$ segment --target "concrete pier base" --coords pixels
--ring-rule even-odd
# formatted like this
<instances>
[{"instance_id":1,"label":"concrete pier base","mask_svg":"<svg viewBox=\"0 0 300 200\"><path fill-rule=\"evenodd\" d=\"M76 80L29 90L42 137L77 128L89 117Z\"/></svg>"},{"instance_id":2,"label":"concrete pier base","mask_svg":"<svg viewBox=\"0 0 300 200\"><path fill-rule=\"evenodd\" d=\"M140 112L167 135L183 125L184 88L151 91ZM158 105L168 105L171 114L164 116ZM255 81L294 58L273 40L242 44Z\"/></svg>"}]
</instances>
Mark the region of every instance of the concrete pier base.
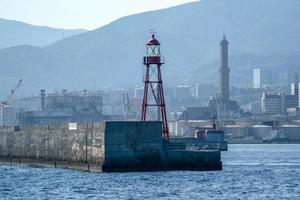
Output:
<instances>
[{"instance_id":1,"label":"concrete pier base","mask_svg":"<svg viewBox=\"0 0 300 200\"><path fill-rule=\"evenodd\" d=\"M115 121L93 124L85 124L77 125L76 129L69 129L67 125L63 125L33 126L24 128L19 131L15 131L9 128L0 128L0 162L11 164L26 164L51 167L56 167L69 168L100 172L103 171L110 172L141 171L185 170L222 170L222 165L220 155L220 151L214 150L204 150L190 151L186 150L180 145L167 142L162 140L161 122L133 122Z\"/></svg>"}]
</instances>

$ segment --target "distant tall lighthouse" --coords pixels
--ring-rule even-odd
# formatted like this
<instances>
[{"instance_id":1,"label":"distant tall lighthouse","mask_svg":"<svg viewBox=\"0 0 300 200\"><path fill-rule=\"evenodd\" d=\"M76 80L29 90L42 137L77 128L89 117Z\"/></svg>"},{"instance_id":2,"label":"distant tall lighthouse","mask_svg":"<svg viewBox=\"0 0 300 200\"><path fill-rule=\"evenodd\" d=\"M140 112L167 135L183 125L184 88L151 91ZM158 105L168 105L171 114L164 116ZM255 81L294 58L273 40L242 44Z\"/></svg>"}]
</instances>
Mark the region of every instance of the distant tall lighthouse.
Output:
<instances>
[{"instance_id":1,"label":"distant tall lighthouse","mask_svg":"<svg viewBox=\"0 0 300 200\"><path fill-rule=\"evenodd\" d=\"M226 36L224 34L221 42L220 43L220 59L219 78L219 85L218 89L219 97L224 100L229 100L229 73L230 69L228 66L228 46L229 42L226 40Z\"/></svg>"}]
</instances>

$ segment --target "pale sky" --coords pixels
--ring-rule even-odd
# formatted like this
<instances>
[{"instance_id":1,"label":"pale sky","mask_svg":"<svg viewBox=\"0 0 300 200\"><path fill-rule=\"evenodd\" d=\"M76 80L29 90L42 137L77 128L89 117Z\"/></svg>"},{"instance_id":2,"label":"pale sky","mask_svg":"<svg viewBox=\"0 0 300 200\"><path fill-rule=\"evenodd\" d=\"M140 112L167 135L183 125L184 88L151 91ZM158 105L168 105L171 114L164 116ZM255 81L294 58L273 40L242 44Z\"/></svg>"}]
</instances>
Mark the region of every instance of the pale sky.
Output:
<instances>
[{"instance_id":1,"label":"pale sky","mask_svg":"<svg viewBox=\"0 0 300 200\"><path fill-rule=\"evenodd\" d=\"M104 25L124 16L147 11L170 7L180 4L197 1L195 0L0 0L0 18L22 21L30 24L54 27L59 28L75 28L94 29Z\"/></svg>"}]
</instances>

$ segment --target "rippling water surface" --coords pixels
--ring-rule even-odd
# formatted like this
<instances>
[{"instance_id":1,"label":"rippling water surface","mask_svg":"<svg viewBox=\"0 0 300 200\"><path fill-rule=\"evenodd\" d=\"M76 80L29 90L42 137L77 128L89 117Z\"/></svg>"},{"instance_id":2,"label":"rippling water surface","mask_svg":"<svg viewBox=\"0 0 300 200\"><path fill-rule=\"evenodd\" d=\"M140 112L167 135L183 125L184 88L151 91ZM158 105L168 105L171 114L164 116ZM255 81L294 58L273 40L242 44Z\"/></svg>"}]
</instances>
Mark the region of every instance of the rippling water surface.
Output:
<instances>
[{"instance_id":1,"label":"rippling water surface","mask_svg":"<svg viewBox=\"0 0 300 200\"><path fill-rule=\"evenodd\" d=\"M300 199L300 145L293 144L293 145L266 144L262 145L229 145L229 151L222 153L223 171L207 172L175 171L169 172L129 173L93 173L74 170L35 167L29 166L18 166L0 165L0 199Z\"/></svg>"}]
</instances>

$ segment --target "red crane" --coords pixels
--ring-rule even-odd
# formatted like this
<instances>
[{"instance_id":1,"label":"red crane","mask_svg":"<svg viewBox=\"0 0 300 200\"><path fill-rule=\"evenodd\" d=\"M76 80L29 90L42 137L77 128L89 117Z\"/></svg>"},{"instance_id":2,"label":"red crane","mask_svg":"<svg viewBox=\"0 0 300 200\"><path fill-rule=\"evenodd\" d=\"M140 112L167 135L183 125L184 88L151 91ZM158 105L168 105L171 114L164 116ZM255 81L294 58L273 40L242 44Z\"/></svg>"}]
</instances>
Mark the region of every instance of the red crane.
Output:
<instances>
[{"instance_id":1,"label":"red crane","mask_svg":"<svg viewBox=\"0 0 300 200\"><path fill-rule=\"evenodd\" d=\"M162 135L165 140L169 140L169 131L167 121L166 110L161 72L161 65L164 64L164 60L161 56L160 47L160 42L156 39L153 33L151 37L146 44L146 55L143 62L146 69L144 77L144 93L142 106L142 110L141 121L153 120L162 121Z\"/></svg>"}]
</instances>

